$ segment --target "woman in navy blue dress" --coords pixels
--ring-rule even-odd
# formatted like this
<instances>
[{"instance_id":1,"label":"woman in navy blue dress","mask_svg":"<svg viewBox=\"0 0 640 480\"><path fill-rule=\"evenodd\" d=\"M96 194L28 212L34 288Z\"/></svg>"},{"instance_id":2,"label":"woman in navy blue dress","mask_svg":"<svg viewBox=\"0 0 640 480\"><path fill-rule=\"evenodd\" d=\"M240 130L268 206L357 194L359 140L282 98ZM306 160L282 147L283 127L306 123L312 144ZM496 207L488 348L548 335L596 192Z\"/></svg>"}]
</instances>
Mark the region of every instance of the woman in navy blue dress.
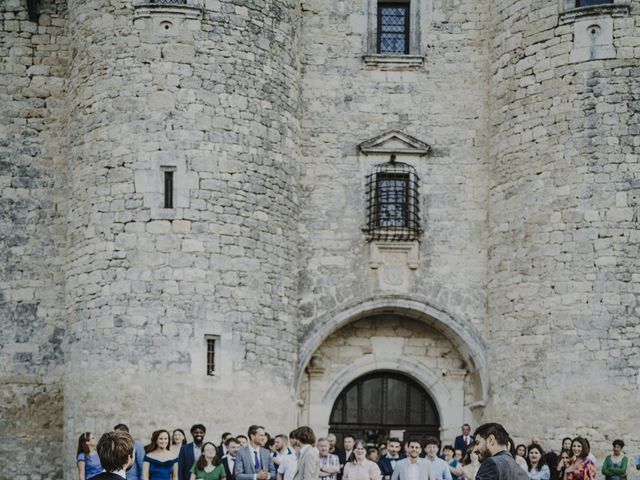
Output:
<instances>
[{"instance_id":1,"label":"woman in navy blue dress","mask_svg":"<svg viewBox=\"0 0 640 480\"><path fill-rule=\"evenodd\" d=\"M171 452L169 448L170 440L170 433L166 430L158 430L153 432L150 444L147 446L143 464L143 480L178 480L178 459L174 452Z\"/></svg>"}]
</instances>

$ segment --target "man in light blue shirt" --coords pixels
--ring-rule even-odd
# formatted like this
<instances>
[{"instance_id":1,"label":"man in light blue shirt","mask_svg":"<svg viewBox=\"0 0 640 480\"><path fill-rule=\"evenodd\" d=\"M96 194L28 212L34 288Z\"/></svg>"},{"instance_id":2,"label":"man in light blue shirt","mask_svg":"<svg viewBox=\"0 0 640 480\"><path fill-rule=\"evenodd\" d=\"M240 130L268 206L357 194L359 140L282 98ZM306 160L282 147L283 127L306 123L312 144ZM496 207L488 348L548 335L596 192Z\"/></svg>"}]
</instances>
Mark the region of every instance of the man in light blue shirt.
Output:
<instances>
[{"instance_id":1,"label":"man in light blue shirt","mask_svg":"<svg viewBox=\"0 0 640 480\"><path fill-rule=\"evenodd\" d=\"M427 437L425 444L425 451L426 455L425 460L430 464L432 477L435 480L452 480L452 478L448 463L437 456L439 451L440 443L438 439L434 437Z\"/></svg>"},{"instance_id":2,"label":"man in light blue shirt","mask_svg":"<svg viewBox=\"0 0 640 480\"><path fill-rule=\"evenodd\" d=\"M133 464L130 469L126 473L126 480L142 480L143 476L143 461L145 453L142 445L139 441L134 441L134 455ZM114 427L114 431L122 431L130 434L127 424L119 424Z\"/></svg>"}]
</instances>

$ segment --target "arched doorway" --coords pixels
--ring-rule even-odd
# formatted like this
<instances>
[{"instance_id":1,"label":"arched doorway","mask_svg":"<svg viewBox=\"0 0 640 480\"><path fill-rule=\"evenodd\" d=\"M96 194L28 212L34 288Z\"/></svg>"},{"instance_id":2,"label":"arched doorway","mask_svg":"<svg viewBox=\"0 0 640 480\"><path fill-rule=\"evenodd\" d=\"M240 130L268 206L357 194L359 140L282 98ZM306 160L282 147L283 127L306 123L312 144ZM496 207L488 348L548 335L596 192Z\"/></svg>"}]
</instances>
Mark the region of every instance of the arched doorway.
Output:
<instances>
[{"instance_id":1,"label":"arched doorway","mask_svg":"<svg viewBox=\"0 0 640 480\"><path fill-rule=\"evenodd\" d=\"M336 400L331 413L329 431L335 434L340 445L345 435L350 434L371 444L376 444L391 437L398 437L402 440L416 438L422 441L428 436L440 437L440 418L433 399L422 386L407 376L395 372L379 371L364 375L351 382L341 393Z\"/></svg>"}]
</instances>

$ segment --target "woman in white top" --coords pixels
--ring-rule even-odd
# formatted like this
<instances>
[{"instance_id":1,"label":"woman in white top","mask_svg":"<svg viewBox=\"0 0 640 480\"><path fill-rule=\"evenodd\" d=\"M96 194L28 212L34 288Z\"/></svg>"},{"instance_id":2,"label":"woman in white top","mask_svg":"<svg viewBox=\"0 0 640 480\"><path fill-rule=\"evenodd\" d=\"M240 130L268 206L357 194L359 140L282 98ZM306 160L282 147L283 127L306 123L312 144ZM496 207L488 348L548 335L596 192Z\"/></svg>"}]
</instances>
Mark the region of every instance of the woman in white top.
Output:
<instances>
[{"instance_id":1,"label":"woman in white top","mask_svg":"<svg viewBox=\"0 0 640 480\"><path fill-rule=\"evenodd\" d=\"M371 461L366 458L367 452L367 448L365 442L361 440L355 441L352 457L348 459L343 472L343 480L381 480L381 472L377 464Z\"/></svg>"}]
</instances>

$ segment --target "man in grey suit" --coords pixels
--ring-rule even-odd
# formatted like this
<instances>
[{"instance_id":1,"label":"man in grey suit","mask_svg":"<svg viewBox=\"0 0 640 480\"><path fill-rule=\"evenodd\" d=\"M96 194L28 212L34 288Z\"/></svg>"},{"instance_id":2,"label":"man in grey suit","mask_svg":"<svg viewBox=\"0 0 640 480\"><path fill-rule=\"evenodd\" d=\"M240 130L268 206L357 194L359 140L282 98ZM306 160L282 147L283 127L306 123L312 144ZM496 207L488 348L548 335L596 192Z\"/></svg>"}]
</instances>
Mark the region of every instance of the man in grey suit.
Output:
<instances>
[{"instance_id":1,"label":"man in grey suit","mask_svg":"<svg viewBox=\"0 0 640 480\"><path fill-rule=\"evenodd\" d=\"M392 475L391 480L433 480L430 463L424 459L419 457L422 450L420 441L411 439L408 444L408 454L407 458L397 461Z\"/></svg>"},{"instance_id":2,"label":"man in grey suit","mask_svg":"<svg viewBox=\"0 0 640 480\"><path fill-rule=\"evenodd\" d=\"M291 443L294 448L299 454L297 469L292 480L318 480L320 471L319 455L318 451L314 448L315 442L315 435L311 428L303 426L295 429L289 435Z\"/></svg>"},{"instance_id":3,"label":"man in grey suit","mask_svg":"<svg viewBox=\"0 0 640 480\"><path fill-rule=\"evenodd\" d=\"M256 425L252 425L248 431L249 442L246 446L238 450L235 466L236 470L235 480L276 480L276 475L275 468L272 457L269 451L261 446L265 443L265 434L264 427Z\"/></svg>"}]
</instances>

